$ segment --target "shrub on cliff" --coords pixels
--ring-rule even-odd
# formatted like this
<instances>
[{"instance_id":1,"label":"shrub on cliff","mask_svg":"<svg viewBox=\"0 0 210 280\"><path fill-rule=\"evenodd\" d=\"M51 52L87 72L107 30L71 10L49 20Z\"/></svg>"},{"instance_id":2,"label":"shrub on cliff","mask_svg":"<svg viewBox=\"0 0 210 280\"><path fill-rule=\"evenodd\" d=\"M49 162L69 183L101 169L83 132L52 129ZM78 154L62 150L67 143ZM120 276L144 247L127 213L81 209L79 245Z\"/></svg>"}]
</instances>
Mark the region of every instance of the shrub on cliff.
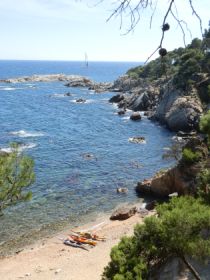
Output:
<instances>
[{"instance_id":1,"label":"shrub on cliff","mask_svg":"<svg viewBox=\"0 0 210 280\"><path fill-rule=\"evenodd\" d=\"M207 135L208 139L208 143L210 146L210 109L206 114L201 117L199 125L200 127L201 132L205 133Z\"/></svg>"},{"instance_id":2,"label":"shrub on cliff","mask_svg":"<svg viewBox=\"0 0 210 280\"><path fill-rule=\"evenodd\" d=\"M34 164L33 160L29 157L18 152L18 144L15 143L11 145L12 151L11 153L4 155L0 156L0 215L2 215L2 210L11 205L15 204L19 201L23 201L27 200L31 198L31 192L24 192L23 190L25 189L33 183L35 179L35 175L33 170Z\"/></svg>"},{"instance_id":3,"label":"shrub on cliff","mask_svg":"<svg viewBox=\"0 0 210 280\"><path fill-rule=\"evenodd\" d=\"M182 162L185 164L190 165L199 161L199 160L202 156L200 152L194 152L190 149L188 148L184 148L182 152Z\"/></svg>"},{"instance_id":4,"label":"shrub on cliff","mask_svg":"<svg viewBox=\"0 0 210 280\"><path fill-rule=\"evenodd\" d=\"M179 89L186 90L190 90L192 86L196 86L198 81L196 79L196 74L200 73L209 74L210 72L210 28L204 31L203 40L196 38L195 37L192 41L186 48L179 48L172 51L168 52L166 56L158 58L150 62L145 65L130 69L127 73L130 77L135 78L142 78L150 80L154 80L163 77L167 77L173 78L173 82L175 87Z\"/></svg>"},{"instance_id":5,"label":"shrub on cliff","mask_svg":"<svg viewBox=\"0 0 210 280\"><path fill-rule=\"evenodd\" d=\"M204 259L210 255L210 236L204 238L203 233L203 229L210 230L210 207L203 204L201 200L190 197L181 197L179 198L173 198L169 203L165 203L157 207L158 217L153 216L145 219L145 223L136 225L134 232L134 236L130 237L124 237L117 246L114 247L111 252L111 261L104 270L103 279L122 280L128 280L135 279L142 280L146 279L155 272L155 270L165 263L172 257L180 257L190 270L196 279L200 279L198 274L185 256L189 256L200 259Z\"/></svg>"},{"instance_id":6,"label":"shrub on cliff","mask_svg":"<svg viewBox=\"0 0 210 280\"><path fill-rule=\"evenodd\" d=\"M210 204L210 169L205 168L205 169L202 170L198 176L198 190L197 192L199 197L200 197L208 204Z\"/></svg>"}]
</instances>

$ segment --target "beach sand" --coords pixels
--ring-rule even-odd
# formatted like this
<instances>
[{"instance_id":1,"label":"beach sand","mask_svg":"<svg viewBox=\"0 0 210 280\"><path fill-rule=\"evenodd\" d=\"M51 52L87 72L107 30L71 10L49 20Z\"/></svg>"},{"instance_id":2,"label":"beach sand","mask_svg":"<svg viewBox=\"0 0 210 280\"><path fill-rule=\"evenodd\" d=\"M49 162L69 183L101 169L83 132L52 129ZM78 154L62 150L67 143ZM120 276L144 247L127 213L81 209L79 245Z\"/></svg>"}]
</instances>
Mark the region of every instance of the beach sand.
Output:
<instances>
[{"instance_id":1,"label":"beach sand","mask_svg":"<svg viewBox=\"0 0 210 280\"><path fill-rule=\"evenodd\" d=\"M133 232L133 228L136 223L142 223L143 219L138 212L135 216L123 221L110 221L108 217L103 217L103 220L99 220L81 227L76 228L75 230L86 230L90 229L94 231L98 234L106 237L106 241L102 242L98 242L97 246L87 251L77 248L70 247L63 244L62 238L66 238L70 232L71 228L67 231L58 234L52 238L40 241L34 245L26 248L21 252L12 256L4 258L0 260L0 280L30 279L49 280L47 279L67 280L100 280L104 268L108 263L110 259L110 251L113 246L118 243L121 237L125 235L131 235Z\"/></svg>"}]
</instances>

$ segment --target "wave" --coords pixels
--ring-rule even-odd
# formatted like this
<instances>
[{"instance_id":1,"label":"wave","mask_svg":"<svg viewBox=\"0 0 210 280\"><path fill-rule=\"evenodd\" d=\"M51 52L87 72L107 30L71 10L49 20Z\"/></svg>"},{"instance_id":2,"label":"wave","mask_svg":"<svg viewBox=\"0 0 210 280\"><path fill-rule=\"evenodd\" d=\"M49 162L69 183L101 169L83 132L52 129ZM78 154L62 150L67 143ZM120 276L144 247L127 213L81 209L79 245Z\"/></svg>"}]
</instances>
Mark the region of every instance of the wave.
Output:
<instances>
[{"instance_id":1,"label":"wave","mask_svg":"<svg viewBox=\"0 0 210 280\"><path fill-rule=\"evenodd\" d=\"M20 153L27 149L31 149L36 147L38 145L34 143L26 143L28 144L21 143L23 144L19 144L17 150L19 153ZM13 150L13 148L9 147L5 148L1 148L0 151L7 153L11 153Z\"/></svg>"},{"instance_id":2,"label":"wave","mask_svg":"<svg viewBox=\"0 0 210 280\"><path fill-rule=\"evenodd\" d=\"M30 83L26 84L27 87L31 88L35 88L38 87L34 84L31 84Z\"/></svg>"},{"instance_id":3,"label":"wave","mask_svg":"<svg viewBox=\"0 0 210 280\"><path fill-rule=\"evenodd\" d=\"M62 98L67 97L63 94L53 94L49 96L51 97L58 98Z\"/></svg>"},{"instance_id":4,"label":"wave","mask_svg":"<svg viewBox=\"0 0 210 280\"><path fill-rule=\"evenodd\" d=\"M24 130L20 130L18 131L10 132L9 134L20 137L24 138L29 137L39 137L44 136L44 134L40 132L28 132Z\"/></svg>"},{"instance_id":5,"label":"wave","mask_svg":"<svg viewBox=\"0 0 210 280\"><path fill-rule=\"evenodd\" d=\"M129 120L130 118L130 116L126 116L121 118L124 120Z\"/></svg>"},{"instance_id":6,"label":"wave","mask_svg":"<svg viewBox=\"0 0 210 280\"><path fill-rule=\"evenodd\" d=\"M17 88L11 87L1 87L0 90L5 91L10 91L17 90Z\"/></svg>"}]
</instances>

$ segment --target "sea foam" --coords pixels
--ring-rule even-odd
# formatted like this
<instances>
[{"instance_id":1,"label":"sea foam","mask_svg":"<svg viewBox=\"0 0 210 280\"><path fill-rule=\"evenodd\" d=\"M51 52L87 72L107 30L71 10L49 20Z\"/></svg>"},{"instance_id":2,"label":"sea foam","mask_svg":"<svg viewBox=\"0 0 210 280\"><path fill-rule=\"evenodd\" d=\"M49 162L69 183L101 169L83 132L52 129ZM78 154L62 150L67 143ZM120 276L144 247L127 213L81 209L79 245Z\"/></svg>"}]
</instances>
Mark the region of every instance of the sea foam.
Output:
<instances>
[{"instance_id":1,"label":"sea foam","mask_svg":"<svg viewBox=\"0 0 210 280\"><path fill-rule=\"evenodd\" d=\"M28 132L24 130L20 130L18 131L10 132L9 134L20 137L24 138L31 137L40 137L45 135L41 132Z\"/></svg>"},{"instance_id":2,"label":"sea foam","mask_svg":"<svg viewBox=\"0 0 210 280\"><path fill-rule=\"evenodd\" d=\"M12 87L1 87L0 90L3 91L12 91L17 89L13 87Z\"/></svg>"},{"instance_id":3,"label":"sea foam","mask_svg":"<svg viewBox=\"0 0 210 280\"><path fill-rule=\"evenodd\" d=\"M38 145L34 143L28 143L26 144L22 143L24 144L19 144L17 150L19 153L20 153L27 149L31 149L36 147ZM0 151L8 153L11 153L13 150L13 148L9 147L5 148L1 148Z\"/></svg>"}]
</instances>

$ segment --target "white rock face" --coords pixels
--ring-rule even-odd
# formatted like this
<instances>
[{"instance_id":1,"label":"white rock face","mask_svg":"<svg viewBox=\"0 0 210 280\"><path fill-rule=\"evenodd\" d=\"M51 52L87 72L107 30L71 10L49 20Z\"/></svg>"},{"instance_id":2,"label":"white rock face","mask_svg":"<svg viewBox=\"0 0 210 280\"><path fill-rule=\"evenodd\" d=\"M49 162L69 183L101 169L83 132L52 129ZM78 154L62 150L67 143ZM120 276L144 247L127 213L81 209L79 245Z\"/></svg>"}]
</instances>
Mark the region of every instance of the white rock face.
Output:
<instances>
[{"instance_id":1,"label":"white rock face","mask_svg":"<svg viewBox=\"0 0 210 280\"><path fill-rule=\"evenodd\" d=\"M155 112L154 117L156 119L162 123L167 125L170 130L177 131L181 130L184 131L190 131L198 126L199 118L203 111L201 103L195 90L190 92L186 95L181 91L174 88L170 86L165 91L159 103Z\"/></svg>"}]
</instances>

